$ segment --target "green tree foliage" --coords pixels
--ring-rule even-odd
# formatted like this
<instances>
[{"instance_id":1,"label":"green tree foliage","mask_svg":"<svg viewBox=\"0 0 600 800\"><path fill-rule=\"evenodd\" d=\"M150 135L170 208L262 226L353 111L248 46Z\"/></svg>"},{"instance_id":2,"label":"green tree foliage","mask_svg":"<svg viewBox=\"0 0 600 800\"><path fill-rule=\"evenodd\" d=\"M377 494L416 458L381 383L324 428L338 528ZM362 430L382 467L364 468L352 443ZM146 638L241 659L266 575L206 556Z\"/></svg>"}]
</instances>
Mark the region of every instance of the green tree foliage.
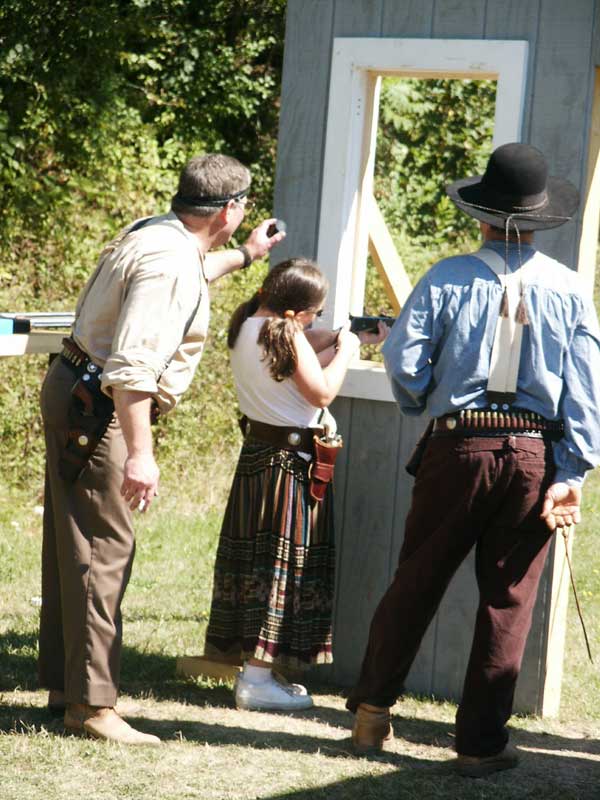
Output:
<instances>
[{"instance_id":1,"label":"green tree foliage","mask_svg":"<svg viewBox=\"0 0 600 800\"><path fill-rule=\"evenodd\" d=\"M0 6L0 179L3 199L0 222L0 310L73 310L77 294L92 269L102 244L121 226L137 216L165 211L175 189L179 167L194 153L220 151L235 155L252 169L257 210L245 227L271 211L285 10L285 0L96 0L4 0ZM178 429L186 423L196 451L206 439L197 436L198 427L214 430L219 441L234 441L232 390L224 350L224 326L232 307L260 278L260 266L250 275L240 275L213 296L213 337L202 372L177 421L163 423ZM43 455L36 401L46 362L44 357L0 360L0 455L6 474L16 480L33 469L39 477ZM210 395L222 395L223 403L208 404L200 398Z\"/></svg>"},{"instance_id":2,"label":"green tree foliage","mask_svg":"<svg viewBox=\"0 0 600 800\"><path fill-rule=\"evenodd\" d=\"M124 224L141 215L164 212L175 189L178 169L191 154L221 150L235 156L252 168L256 211L250 214L240 239L258 219L271 212L284 32L285 0L58 0L4 0L0 5L0 179L3 201L0 216L0 311L70 310L105 241ZM376 188L378 199L397 241L418 250L423 264L425 247L459 235L462 229L439 191L443 183L482 164L477 145L484 141L490 124L485 118L494 97L476 84L404 81L397 84L384 81ZM227 364L225 332L230 311L258 285L266 269L266 263L227 278L213 289L211 335L199 373L179 410L159 424L156 434L162 468L176 480L179 472L195 473L197 466L239 441L235 420L235 396ZM44 356L0 360L0 461L7 479L17 481L34 471L32 485L40 486L43 451L37 399L46 364Z\"/></svg>"},{"instance_id":3,"label":"green tree foliage","mask_svg":"<svg viewBox=\"0 0 600 800\"><path fill-rule=\"evenodd\" d=\"M4 200L0 228L0 246L9 257L0 274L4 286L20 273L25 259L32 268L34 298L70 300L69 288L89 271L92 246L137 212L144 213L164 204L173 190L173 176L191 152L221 150L236 155L257 174L256 189L263 208L270 206L283 30L284 0L257 1L123 0L88 1L68 0L7 0L0 6L0 173ZM62 270L52 269L62 255Z\"/></svg>"},{"instance_id":4,"label":"green tree foliage","mask_svg":"<svg viewBox=\"0 0 600 800\"><path fill-rule=\"evenodd\" d=\"M477 223L454 206L445 193L445 186L458 178L482 173L492 148L496 82L453 79L384 78L382 83L374 181L374 194L408 274L413 283L436 261L449 254L475 245L478 234ZM369 263L365 306L370 313L394 313L382 283L373 265Z\"/></svg>"},{"instance_id":5,"label":"green tree foliage","mask_svg":"<svg viewBox=\"0 0 600 800\"><path fill-rule=\"evenodd\" d=\"M451 79L422 80L385 78L383 82L380 107L380 121L376 157L375 194L391 229L403 232L421 245L441 242L454 244L473 233L473 226L469 217L458 211L445 194L444 186L461 177L482 173L491 150L495 99L495 82Z\"/></svg>"}]
</instances>

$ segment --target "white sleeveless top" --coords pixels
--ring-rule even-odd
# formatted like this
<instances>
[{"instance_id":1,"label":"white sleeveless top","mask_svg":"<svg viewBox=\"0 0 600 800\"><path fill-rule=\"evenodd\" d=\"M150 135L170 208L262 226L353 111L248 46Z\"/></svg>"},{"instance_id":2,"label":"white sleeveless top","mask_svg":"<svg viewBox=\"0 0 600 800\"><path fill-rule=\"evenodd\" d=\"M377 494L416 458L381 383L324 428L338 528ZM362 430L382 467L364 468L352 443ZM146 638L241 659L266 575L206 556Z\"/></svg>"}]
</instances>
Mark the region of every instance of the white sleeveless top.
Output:
<instances>
[{"instance_id":1,"label":"white sleeveless top","mask_svg":"<svg viewBox=\"0 0 600 800\"><path fill-rule=\"evenodd\" d=\"M321 409L310 404L301 394L292 378L287 378L279 382L272 377L267 364L263 359L263 348L257 342L259 333L267 318L263 317L250 317L242 325L234 347L230 352L230 360L237 391L240 410L250 419L276 426L316 427Z\"/></svg>"}]
</instances>

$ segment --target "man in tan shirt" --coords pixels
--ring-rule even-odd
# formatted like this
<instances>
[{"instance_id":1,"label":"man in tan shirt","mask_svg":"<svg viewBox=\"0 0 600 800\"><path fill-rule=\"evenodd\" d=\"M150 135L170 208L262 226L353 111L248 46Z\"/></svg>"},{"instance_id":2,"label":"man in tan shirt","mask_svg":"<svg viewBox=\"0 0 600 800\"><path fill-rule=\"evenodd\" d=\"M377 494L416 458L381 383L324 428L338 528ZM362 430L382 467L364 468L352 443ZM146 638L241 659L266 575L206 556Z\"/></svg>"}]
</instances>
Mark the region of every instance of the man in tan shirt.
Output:
<instances>
[{"instance_id":1,"label":"man in tan shirt","mask_svg":"<svg viewBox=\"0 0 600 800\"><path fill-rule=\"evenodd\" d=\"M119 679L122 632L120 606L131 571L135 547L131 510L147 510L157 492L159 472L152 449L151 418L154 408L163 414L172 409L189 385L201 356L208 329L209 307L208 286L214 279L263 257L284 235L267 236L271 218L253 230L244 246L207 255L208 251L227 243L244 218L251 173L235 159L215 154L191 159L182 171L169 214L138 221L121 232L105 249L78 302L72 336L50 368L41 393L47 455L45 497L39 670L41 685L49 689L49 708L64 711L66 730L130 744L159 744L158 738L133 729L115 711Z\"/></svg>"}]
</instances>

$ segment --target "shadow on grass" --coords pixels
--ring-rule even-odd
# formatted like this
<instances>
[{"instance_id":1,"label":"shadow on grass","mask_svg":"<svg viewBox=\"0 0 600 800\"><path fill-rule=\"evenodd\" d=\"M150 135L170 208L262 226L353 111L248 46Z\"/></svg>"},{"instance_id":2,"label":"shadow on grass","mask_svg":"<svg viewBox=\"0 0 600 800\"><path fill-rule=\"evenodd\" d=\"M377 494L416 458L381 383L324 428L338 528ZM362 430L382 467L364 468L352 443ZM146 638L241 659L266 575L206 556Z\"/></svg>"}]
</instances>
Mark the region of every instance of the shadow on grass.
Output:
<instances>
[{"instance_id":1,"label":"shadow on grass","mask_svg":"<svg viewBox=\"0 0 600 800\"><path fill-rule=\"evenodd\" d=\"M556 770L556 762L562 760L552 756L527 754L519 768L478 779L463 778L455 774L448 762L439 762L428 769L422 769L420 760L416 759L398 765L398 770L381 775L352 777L318 787L263 796L263 800L404 800L442 798L457 800L539 800L598 800L597 776L589 772L589 764L579 760L578 775L568 775ZM548 767L552 767L550 780L547 776Z\"/></svg>"},{"instance_id":2,"label":"shadow on grass","mask_svg":"<svg viewBox=\"0 0 600 800\"><path fill-rule=\"evenodd\" d=\"M16 689L33 690L37 689L37 633L30 632L26 633L21 633L14 630L8 630L0 636L0 691L11 691Z\"/></svg>"},{"instance_id":3,"label":"shadow on grass","mask_svg":"<svg viewBox=\"0 0 600 800\"><path fill-rule=\"evenodd\" d=\"M390 798L448 798L465 800L486 798L505 799L543 798L547 800L597 800L600 777L600 763L597 759L599 742L589 739L573 739L562 736L518 730L512 732L512 741L523 750L520 769L473 781L457 777L452 771L450 726L433 720L396 718L395 725L397 739L391 751L378 755L360 756L364 760L386 764L395 769L383 775L356 777L315 788L270 795L263 800L362 800ZM276 750L348 760L355 759L348 738L336 739L328 735L306 735L296 731L260 730L236 724L231 725L186 719L154 719L138 716L128 716L128 721L140 730L158 735L169 746L177 746L179 742L217 747L241 747L259 751ZM62 722L40 707L9 705L0 703L0 732L30 735L43 732L62 737ZM429 746L446 746L448 758L436 761L403 752L402 740ZM294 715L297 721L321 719L318 708ZM237 716L232 712L229 718L235 724Z\"/></svg>"},{"instance_id":4,"label":"shadow on grass","mask_svg":"<svg viewBox=\"0 0 600 800\"><path fill-rule=\"evenodd\" d=\"M402 753L402 740L417 745L447 748L450 757L453 741L453 726L446 722L402 716L398 711L393 718L397 741L392 752L369 758L398 768L399 772L384 776L351 779L319 788L277 795L264 800L320 800L341 798L363 800L395 794L397 798L418 796L409 791L409 775L418 770L427 776L424 781L442 781L436 786L419 792L421 797L488 797L453 792L451 786L442 791L444 780L457 781L456 776L447 776L448 764L413 757ZM512 731L512 742L538 752L525 752L520 775L533 774L538 783L536 793L530 794L525 785L521 794L495 795L501 800L505 797L541 797L562 800L598 800L600 777L600 740L576 738L523 730ZM237 725L212 724L184 719L156 720L140 717L130 720L133 725L174 743L179 740L218 747L232 745L261 750L275 749L311 754L319 752L333 758L354 758L348 740L286 732L257 730ZM202 707L234 708L231 689L224 685L208 686L175 677L175 658L126 647L123 652L122 691L134 698L151 697L159 701L175 701ZM0 690L5 692L37 688L37 634L9 631L0 636ZM51 734L62 735L62 721L50 716L46 709L36 706L10 705L5 697L0 705L0 732L32 734L46 731ZM317 706L296 716L299 721L303 718L350 731L353 716L344 710L325 705ZM336 694L334 687L314 685L310 688L317 694ZM544 781L547 777L551 791L545 792ZM502 782L501 776L495 776L488 781Z\"/></svg>"}]
</instances>

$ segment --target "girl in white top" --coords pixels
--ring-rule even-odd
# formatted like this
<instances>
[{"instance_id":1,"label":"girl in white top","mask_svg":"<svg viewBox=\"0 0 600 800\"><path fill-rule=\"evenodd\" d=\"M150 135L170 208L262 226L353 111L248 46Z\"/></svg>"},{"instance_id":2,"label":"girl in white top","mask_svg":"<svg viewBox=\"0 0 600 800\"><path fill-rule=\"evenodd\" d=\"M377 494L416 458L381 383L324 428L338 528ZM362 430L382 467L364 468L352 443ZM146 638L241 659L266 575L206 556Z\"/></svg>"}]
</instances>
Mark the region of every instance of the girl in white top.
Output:
<instances>
[{"instance_id":1,"label":"girl in white top","mask_svg":"<svg viewBox=\"0 0 600 800\"><path fill-rule=\"evenodd\" d=\"M312 699L302 686L285 684L271 671L275 664L297 669L316 663L331 662L331 619L335 563L331 484L322 502L314 502L309 492L312 431L317 426L321 410L332 402L340 388L349 363L362 343L382 342L388 331L383 325L377 334L352 334L347 325L338 331L306 330L321 312L329 284L316 265L305 259L291 259L273 268L256 294L238 308L231 319L228 341L240 408L249 423L224 517L216 560L212 605L206 640L206 655L246 662L236 685L236 704L242 708L287 710L311 707Z\"/></svg>"}]
</instances>

